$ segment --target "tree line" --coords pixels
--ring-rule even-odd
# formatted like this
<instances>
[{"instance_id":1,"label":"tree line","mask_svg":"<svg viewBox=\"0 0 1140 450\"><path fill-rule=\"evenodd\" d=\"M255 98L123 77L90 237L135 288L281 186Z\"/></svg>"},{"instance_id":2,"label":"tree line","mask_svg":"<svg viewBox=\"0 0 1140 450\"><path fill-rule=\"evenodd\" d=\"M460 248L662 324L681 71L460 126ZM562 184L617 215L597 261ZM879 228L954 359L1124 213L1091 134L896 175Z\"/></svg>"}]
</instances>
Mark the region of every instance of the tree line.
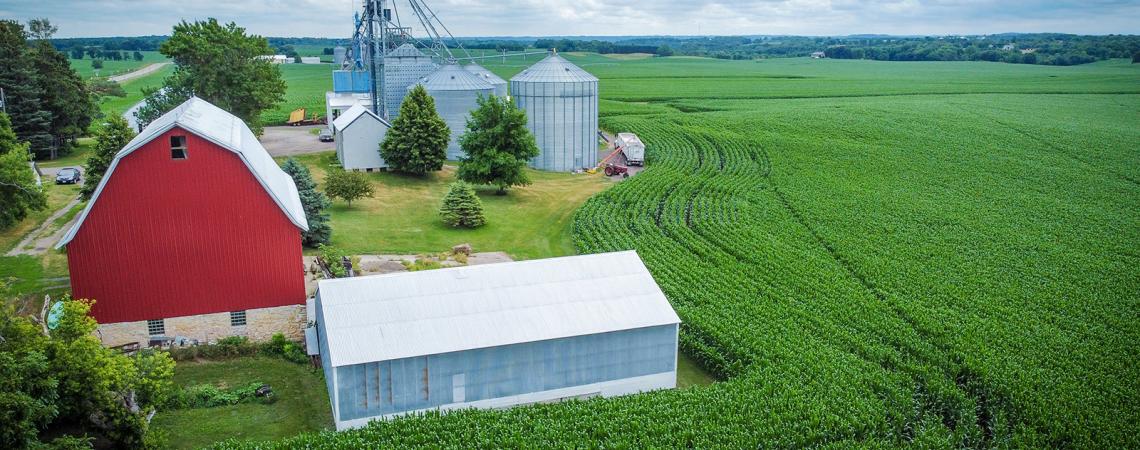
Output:
<instances>
[{"instance_id":1,"label":"tree line","mask_svg":"<svg viewBox=\"0 0 1140 450\"><path fill-rule=\"evenodd\" d=\"M27 30L22 23L11 20L0 20L0 86L4 90L5 104L4 110L9 117L14 131L20 140L28 143L35 159L49 159L68 154L74 146L76 138L84 134L97 113L96 103L86 83L71 67L67 56L52 45L49 39L58 29L46 19L34 19L29 21Z\"/></svg>"}]
</instances>

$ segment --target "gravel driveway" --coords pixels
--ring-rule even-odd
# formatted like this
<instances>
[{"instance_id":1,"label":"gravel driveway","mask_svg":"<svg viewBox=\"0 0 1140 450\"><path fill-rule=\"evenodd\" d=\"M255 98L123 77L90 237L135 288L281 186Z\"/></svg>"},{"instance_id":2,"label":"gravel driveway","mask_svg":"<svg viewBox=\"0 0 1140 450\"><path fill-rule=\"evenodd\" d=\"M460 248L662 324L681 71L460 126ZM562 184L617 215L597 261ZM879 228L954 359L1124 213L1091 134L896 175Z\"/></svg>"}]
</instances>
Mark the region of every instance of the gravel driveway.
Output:
<instances>
[{"instance_id":1,"label":"gravel driveway","mask_svg":"<svg viewBox=\"0 0 1140 450\"><path fill-rule=\"evenodd\" d=\"M327 125L308 125L306 126L281 126L265 127L264 132L260 139L261 145L273 156L287 156L332 151L336 149L335 142L319 142L317 135L311 134L313 129L323 129Z\"/></svg>"}]
</instances>

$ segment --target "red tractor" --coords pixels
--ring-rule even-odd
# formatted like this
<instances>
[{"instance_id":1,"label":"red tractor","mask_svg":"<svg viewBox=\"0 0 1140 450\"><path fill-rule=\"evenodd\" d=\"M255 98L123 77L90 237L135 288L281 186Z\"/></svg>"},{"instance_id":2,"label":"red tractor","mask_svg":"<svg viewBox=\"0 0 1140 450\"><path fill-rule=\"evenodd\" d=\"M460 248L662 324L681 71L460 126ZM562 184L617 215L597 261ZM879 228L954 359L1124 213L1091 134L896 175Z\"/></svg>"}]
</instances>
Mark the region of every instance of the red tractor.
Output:
<instances>
[{"instance_id":1,"label":"red tractor","mask_svg":"<svg viewBox=\"0 0 1140 450\"><path fill-rule=\"evenodd\" d=\"M607 163L604 169L604 175L609 176L622 175L623 178L629 178L628 167L614 164L615 163Z\"/></svg>"}]
</instances>

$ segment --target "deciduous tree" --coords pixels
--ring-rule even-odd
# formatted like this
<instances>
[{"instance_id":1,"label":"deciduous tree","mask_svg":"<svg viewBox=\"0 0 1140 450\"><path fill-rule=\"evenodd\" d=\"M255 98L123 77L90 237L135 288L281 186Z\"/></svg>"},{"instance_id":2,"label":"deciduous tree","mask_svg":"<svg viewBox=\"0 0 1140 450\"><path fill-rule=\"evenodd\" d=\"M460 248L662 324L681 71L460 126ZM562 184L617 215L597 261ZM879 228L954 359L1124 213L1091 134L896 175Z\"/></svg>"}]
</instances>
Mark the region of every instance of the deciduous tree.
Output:
<instances>
[{"instance_id":1,"label":"deciduous tree","mask_svg":"<svg viewBox=\"0 0 1140 450\"><path fill-rule=\"evenodd\" d=\"M420 175L433 171L441 170L446 157L446 150L450 137L450 131L446 123L436 112L434 100L421 85L416 85L407 95L401 105L399 114L394 121L379 149L381 156L391 169L403 172Z\"/></svg>"},{"instance_id":2,"label":"deciduous tree","mask_svg":"<svg viewBox=\"0 0 1140 450\"><path fill-rule=\"evenodd\" d=\"M366 197L370 198L374 196L374 189L371 183L363 173L346 171L339 169L330 169L327 177L325 181L325 192L331 198L340 198L350 205L355 200Z\"/></svg>"},{"instance_id":3,"label":"deciduous tree","mask_svg":"<svg viewBox=\"0 0 1140 450\"><path fill-rule=\"evenodd\" d=\"M29 164L31 157L26 143L16 141L7 116L0 112L0 230L8 228L25 218L30 210L40 210L46 207L46 197L35 181L35 176Z\"/></svg>"},{"instance_id":4,"label":"deciduous tree","mask_svg":"<svg viewBox=\"0 0 1140 450\"><path fill-rule=\"evenodd\" d=\"M508 187L527 185L530 181L524 169L528 161L539 155L539 150L532 135L526 126L527 120L525 112L517 108L512 101L493 96L478 98L478 108L472 111L466 123L466 131L460 138L460 143L466 155L460 162L458 178L464 181L477 184L490 184L498 187L498 194L505 194Z\"/></svg>"},{"instance_id":5,"label":"deciduous tree","mask_svg":"<svg viewBox=\"0 0 1140 450\"><path fill-rule=\"evenodd\" d=\"M203 21L189 22L183 21L174 27L171 37L160 46L160 52L174 60L176 71L164 80L163 88L146 91L147 108L140 109L135 115L143 125L149 123L193 94L241 118L258 135L261 131L261 112L272 108L284 100L286 85L277 66L260 56L273 54L266 38L256 35L247 35L245 29L232 22L222 26L215 18Z\"/></svg>"}]
</instances>

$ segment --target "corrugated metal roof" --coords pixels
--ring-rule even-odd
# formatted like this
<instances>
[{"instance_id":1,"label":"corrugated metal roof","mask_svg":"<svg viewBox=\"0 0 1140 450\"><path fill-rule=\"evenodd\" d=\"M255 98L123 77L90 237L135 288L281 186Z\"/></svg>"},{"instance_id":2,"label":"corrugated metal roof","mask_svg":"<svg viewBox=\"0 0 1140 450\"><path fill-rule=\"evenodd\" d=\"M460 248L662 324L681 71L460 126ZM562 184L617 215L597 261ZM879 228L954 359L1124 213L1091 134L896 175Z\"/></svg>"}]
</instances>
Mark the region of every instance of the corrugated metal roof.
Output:
<instances>
[{"instance_id":1,"label":"corrugated metal roof","mask_svg":"<svg viewBox=\"0 0 1140 450\"><path fill-rule=\"evenodd\" d=\"M463 67L465 70L478 76L492 85L500 85L507 84L507 81L498 76L489 70L475 63L471 63Z\"/></svg>"},{"instance_id":2,"label":"corrugated metal roof","mask_svg":"<svg viewBox=\"0 0 1140 450\"><path fill-rule=\"evenodd\" d=\"M429 92L436 91L494 91L494 86L480 77L465 70L457 64L449 64L443 66L415 83L408 86L409 91L417 85L423 85Z\"/></svg>"},{"instance_id":3,"label":"corrugated metal roof","mask_svg":"<svg viewBox=\"0 0 1140 450\"><path fill-rule=\"evenodd\" d=\"M511 78L511 82L597 82L598 78L575 65L557 54L552 54Z\"/></svg>"},{"instance_id":4,"label":"corrugated metal roof","mask_svg":"<svg viewBox=\"0 0 1140 450\"><path fill-rule=\"evenodd\" d=\"M386 57L398 58L411 57L428 58L428 56L423 53L411 44L405 43L392 50L386 54Z\"/></svg>"},{"instance_id":5,"label":"corrugated metal roof","mask_svg":"<svg viewBox=\"0 0 1140 450\"><path fill-rule=\"evenodd\" d=\"M622 252L586 255L321 281L317 290L324 321L320 332L327 336L331 365L340 366L583 335L679 323L678 317L636 253Z\"/></svg>"},{"instance_id":6,"label":"corrugated metal roof","mask_svg":"<svg viewBox=\"0 0 1140 450\"><path fill-rule=\"evenodd\" d=\"M246 124L240 119L226 111L199 98L192 98L153 121L116 154L87 205L74 225L55 247L60 248L72 240L91 209L97 202L102 191L122 158L176 126L195 134L237 154L290 220L299 228L307 230L308 224L296 187L291 177L282 170L263 147Z\"/></svg>"},{"instance_id":7,"label":"corrugated metal roof","mask_svg":"<svg viewBox=\"0 0 1140 450\"><path fill-rule=\"evenodd\" d=\"M359 104L355 104L337 117L332 124L334 130L342 130L353 122L362 115L367 115L374 118L390 128L391 126L387 121L374 114L370 109L366 108Z\"/></svg>"}]
</instances>

